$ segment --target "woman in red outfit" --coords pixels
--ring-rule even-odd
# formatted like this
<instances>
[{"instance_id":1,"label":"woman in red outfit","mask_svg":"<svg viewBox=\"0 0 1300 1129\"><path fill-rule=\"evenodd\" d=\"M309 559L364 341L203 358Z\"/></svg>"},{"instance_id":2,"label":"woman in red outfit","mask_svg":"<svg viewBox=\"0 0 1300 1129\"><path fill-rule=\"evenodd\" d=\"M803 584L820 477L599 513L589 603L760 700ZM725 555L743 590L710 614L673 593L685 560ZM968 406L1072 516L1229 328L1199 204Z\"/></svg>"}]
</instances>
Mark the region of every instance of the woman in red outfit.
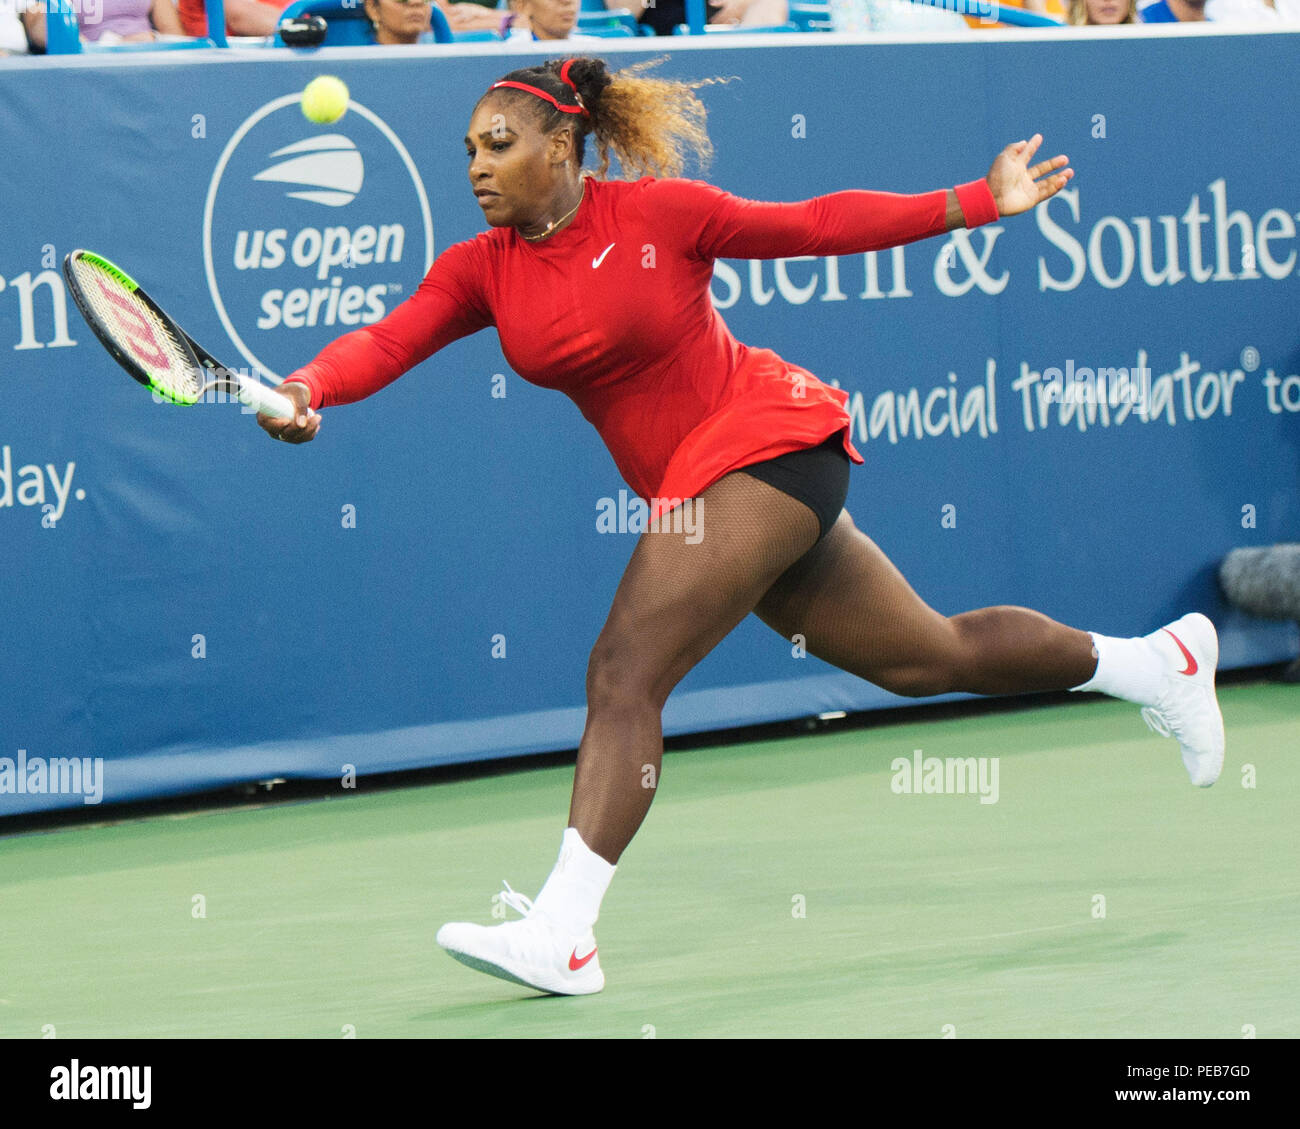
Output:
<instances>
[{"instance_id":1,"label":"woman in red outfit","mask_svg":"<svg viewBox=\"0 0 1300 1129\"><path fill-rule=\"evenodd\" d=\"M1162 709L1170 732L1195 746L1189 772L1216 775L1212 718L1189 738L1189 721L1161 696L1167 656L1154 639L1110 640L1070 628L1026 608L996 606L946 618L929 608L844 509L850 462L863 462L850 442L846 395L771 352L735 341L708 296L714 259L850 254L885 248L1026 211L1059 191L1072 175L1064 155L1030 166L1040 137L1010 145L997 156L986 179L911 197L850 189L796 203L751 202L680 174L687 151L706 161L711 151L696 88L705 85L645 78L646 62L611 75L602 59L577 58L513 72L479 99L466 136L470 183L491 229L443 251L414 295L381 322L341 337L280 387L300 409L293 420L259 419L275 438L299 444L317 436L320 407L354 401L375 392L458 337L495 325L508 363L523 379L566 392L600 433L629 485L650 502L652 523L633 552L586 670L587 720L578 755L571 808L558 862L535 904L511 890L502 897L525 917L496 927L447 924L437 938L454 957L481 971L556 993L584 994L604 987L591 927L619 858L649 810L662 759L661 711L673 687L751 611L786 638L803 635L808 652L894 692L915 697L954 691L994 694L1073 688L1100 690ZM582 172L587 137L594 137L601 159L597 176ZM1200 648L1214 671L1203 627L1183 624L1182 633ZM612 152L635 180L604 180Z\"/></svg>"}]
</instances>

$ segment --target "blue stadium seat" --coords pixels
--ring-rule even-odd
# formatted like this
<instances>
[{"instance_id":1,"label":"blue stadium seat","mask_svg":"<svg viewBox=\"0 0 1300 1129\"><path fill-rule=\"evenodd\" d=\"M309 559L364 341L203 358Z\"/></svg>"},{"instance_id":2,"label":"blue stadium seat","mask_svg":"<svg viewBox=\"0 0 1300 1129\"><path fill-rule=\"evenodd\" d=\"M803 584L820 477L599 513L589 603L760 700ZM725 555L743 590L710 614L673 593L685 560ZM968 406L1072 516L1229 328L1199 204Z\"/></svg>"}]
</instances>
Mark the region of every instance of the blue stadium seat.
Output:
<instances>
[{"instance_id":1,"label":"blue stadium seat","mask_svg":"<svg viewBox=\"0 0 1300 1129\"><path fill-rule=\"evenodd\" d=\"M370 23L361 0L295 0L283 13L281 19L307 15L319 15L327 21L327 33L323 45L328 47L339 46L373 45L375 41ZM445 16L435 3L431 8L431 26L435 43L448 43L476 37L479 33L453 34ZM277 30L273 42L274 46L281 47L285 45ZM483 35L490 39L496 38L495 33L487 32Z\"/></svg>"},{"instance_id":2,"label":"blue stadium seat","mask_svg":"<svg viewBox=\"0 0 1300 1129\"><path fill-rule=\"evenodd\" d=\"M78 22L70 6L62 0L48 0L46 14L47 54L68 54L81 53L82 47L79 36Z\"/></svg>"},{"instance_id":3,"label":"blue stadium seat","mask_svg":"<svg viewBox=\"0 0 1300 1129\"><path fill-rule=\"evenodd\" d=\"M373 43L373 34L363 6L360 2L346 4L341 0L297 0L282 12L281 21L306 15L319 15L327 21L327 34L322 46L355 46ZM281 47L286 46L277 29L272 46Z\"/></svg>"},{"instance_id":4,"label":"blue stadium seat","mask_svg":"<svg viewBox=\"0 0 1300 1129\"><path fill-rule=\"evenodd\" d=\"M789 21L793 23L802 31L829 31L834 29L828 3L816 3L790 2L789 7Z\"/></svg>"}]
</instances>

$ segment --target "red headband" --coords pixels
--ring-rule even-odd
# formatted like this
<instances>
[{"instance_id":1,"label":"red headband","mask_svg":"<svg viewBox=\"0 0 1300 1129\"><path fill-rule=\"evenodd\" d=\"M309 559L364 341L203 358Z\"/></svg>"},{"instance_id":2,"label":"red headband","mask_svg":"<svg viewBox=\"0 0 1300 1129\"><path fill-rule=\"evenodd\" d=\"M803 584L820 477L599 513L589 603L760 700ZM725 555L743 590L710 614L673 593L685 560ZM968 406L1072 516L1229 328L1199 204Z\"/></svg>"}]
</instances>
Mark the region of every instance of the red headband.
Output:
<instances>
[{"instance_id":1,"label":"red headband","mask_svg":"<svg viewBox=\"0 0 1300 1129\"><path fill-rule=\"evenodd\" d=\"M565 113L579 113L591 117L586 108L580 105L574 106L562 106L554 96L534 86L514 81L504 80L493 84L490 91L503 87L518 89L531 93L549 102L558 110ZM563 65L560 72L560 80L573 89L576 97L578 94L576 86L570 78L568 72L575 59L568 59Z\"/></svg>"}]
</instances>

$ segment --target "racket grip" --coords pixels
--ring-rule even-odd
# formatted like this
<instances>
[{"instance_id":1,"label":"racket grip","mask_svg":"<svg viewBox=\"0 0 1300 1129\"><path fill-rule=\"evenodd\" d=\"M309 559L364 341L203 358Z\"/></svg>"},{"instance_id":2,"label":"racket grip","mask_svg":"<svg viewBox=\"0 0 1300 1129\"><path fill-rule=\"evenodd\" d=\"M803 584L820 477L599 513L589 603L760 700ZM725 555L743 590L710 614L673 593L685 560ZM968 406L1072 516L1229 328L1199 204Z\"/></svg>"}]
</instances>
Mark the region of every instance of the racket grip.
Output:
<instances>
[{"instance_id":1,"label":"racket grip","mask_svg":"<svg viewBox=\"0 0 1300 1129\"><path fill-rule=\"evenodd\" d=\"M255 380L240 379L239 384L238 398L244 403L256 409L258 413L282 419L292 419L295 413L295 405L291 400L268 387Z\"/></svg>"}]
</instances>

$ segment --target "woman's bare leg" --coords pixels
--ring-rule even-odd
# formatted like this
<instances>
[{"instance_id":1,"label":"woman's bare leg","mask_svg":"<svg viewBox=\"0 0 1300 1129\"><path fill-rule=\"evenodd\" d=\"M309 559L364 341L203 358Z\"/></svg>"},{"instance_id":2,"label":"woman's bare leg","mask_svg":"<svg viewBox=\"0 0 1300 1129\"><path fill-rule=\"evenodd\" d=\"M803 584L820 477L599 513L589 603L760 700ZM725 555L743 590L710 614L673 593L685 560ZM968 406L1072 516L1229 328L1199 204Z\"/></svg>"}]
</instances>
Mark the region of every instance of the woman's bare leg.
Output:
<instances>
[{"instance_id":1,"label":"woman's bare leg","mask_svg":"<svg viewBox=\"0 0 1300 1129\"><path fill-rule=\"evenodd\" d=\"M1029 609L1011 606L989 607L946 617L927 606L876 544L855 527L847 511L842 511L836 525L813 550L784 573L760 601L755 613L787 639L801 634L809 653L902 696L927 696L956 691L984 694L1002 694L1074 688L1090 680L1098 663L1091 636Z\"/></svg>"},{"instance_id":2,"label":"woman's bare leg","mask_svg":"<svg viewBox=\"0 0 1300 1129\"><path fill-rule=\"evenodd\" d=\"M589 848L614 864L642 822L654 796L663 756L661 714L665 701L676 684L745 617L792 563L805 555L819 534L817 518L807 506L769 485L742 473L731 474L718 481L695 500L698 538L679 531L647 532L641 537L618 588L606 622L591 653L587 677L587 720L578 755L569 821Z\"/></svg>"}]
</instances>

